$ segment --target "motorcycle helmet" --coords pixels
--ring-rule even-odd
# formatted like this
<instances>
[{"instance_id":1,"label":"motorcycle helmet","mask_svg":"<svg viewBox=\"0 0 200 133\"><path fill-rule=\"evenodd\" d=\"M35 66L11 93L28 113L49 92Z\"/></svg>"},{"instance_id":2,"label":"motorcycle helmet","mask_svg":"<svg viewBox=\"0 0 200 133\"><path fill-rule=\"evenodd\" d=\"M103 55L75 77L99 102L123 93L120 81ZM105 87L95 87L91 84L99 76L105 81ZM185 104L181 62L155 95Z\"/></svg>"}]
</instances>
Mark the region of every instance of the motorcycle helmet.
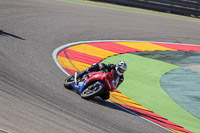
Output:
<instances>
[{"instance_id":1,"label":"motorcycle helmet","mask_svg":"<svg viewBox=\"0 0 200 133\"><path fill-rule=\"evenodd\" d=\"M127 66L125 62L123 61L119 61L116 66L116 70L119 76L120 74L120 76L123 75L123 73L127 70Z\"/></svg>"}]
</instances>

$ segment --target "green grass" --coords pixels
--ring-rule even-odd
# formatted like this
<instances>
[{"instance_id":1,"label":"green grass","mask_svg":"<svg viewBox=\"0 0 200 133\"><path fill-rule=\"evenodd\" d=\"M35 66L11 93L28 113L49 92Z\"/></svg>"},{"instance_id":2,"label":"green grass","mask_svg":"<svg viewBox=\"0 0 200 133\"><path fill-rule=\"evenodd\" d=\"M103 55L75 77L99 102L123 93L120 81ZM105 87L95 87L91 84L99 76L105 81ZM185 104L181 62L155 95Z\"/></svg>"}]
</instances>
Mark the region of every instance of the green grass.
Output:
<instances>
[{"instance_id":1,"label":"green grass","mask_svg":"<svg viewBox=\"0 0 200 133\"><path fill-rule=\"evenodd\" d=\"M125 80L122 84L118 89L123 94L127 96L133 100L139 103L143 106L151 110L155 113L162 116L175 123L179 125L184 127L186 129L196 133L200 131L198 131L200 123L200 120L195 117L181 107L173 101L161 87L160 84L160 80L163 74L173 69L179 68L179 66L164 62L152 59L146 58L141 56L130 54L120 54L122 55L115 56L108 58L103 61L105 63L116 63L120 60L124 60L128 64L128 68L125 74Z\"/></svg>"},{"instance_id":2,"label":"green grass","mask_svg":"<svg viewBox=\"0 0 200 133\"><path fill-rule=\"evenodd\" d=\"M182 19L187 20L200 21L200 19L190 17L178 15L168 14L169 13L164 13L153 11L141 9L128 7L124 6L122 6L111 4L96 2L81 0L59 0L62 1L71 2L75 3L84 4L96 6L100 7L104 7L114 9L122 10L127 11L131 11L139 13L150 14L152 15L165 16L169 17Z\"/></svg>"}]
</instances>

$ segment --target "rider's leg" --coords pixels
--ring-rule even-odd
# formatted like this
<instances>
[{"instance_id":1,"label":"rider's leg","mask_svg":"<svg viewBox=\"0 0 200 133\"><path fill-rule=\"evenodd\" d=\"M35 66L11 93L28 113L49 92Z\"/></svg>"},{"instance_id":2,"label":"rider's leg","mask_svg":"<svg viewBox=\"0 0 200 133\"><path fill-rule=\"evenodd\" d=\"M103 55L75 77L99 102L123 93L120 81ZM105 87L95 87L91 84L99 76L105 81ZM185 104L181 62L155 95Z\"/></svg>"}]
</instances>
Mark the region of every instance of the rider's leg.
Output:
<instances>
[{"instance_id":1,"label":"rider's leg","mask_svg":"<svg viewBox=\"0 0 200 133\"><path fill-rule=\"evenodd\" d=\"M87 68L86 70L84 70L80 72L76 72L75 75L76 80L77 79L81 79L83 76L84 75L88 73L88 72Z\"/></svg>"},{"instance_id":2,"label":"rider's leg","mask_svg":"<svg viewBox=\"0 0 200 133\"><path fill-rule=\"evenodd\" d=\"M87 72L87 68L86 70L79 72L75 72L74 76L74 80L76 84L77 82L77 81L83 77L83 75L87 74L88 70Z\"/></svg>"},{"instance_id":3,"label":"rider's leg","mask_svg":"<svg viewBox=\"0 0 200 133\"><path fill-rule=\"evenodd\" d=\"M81 79L84 75L89 73L90 72L98 71L99 67L98 64L93 64L93 65L86 69L80 72L76 72L75 74L75 78L76 80Z\"/></svg>"}]
</instances>

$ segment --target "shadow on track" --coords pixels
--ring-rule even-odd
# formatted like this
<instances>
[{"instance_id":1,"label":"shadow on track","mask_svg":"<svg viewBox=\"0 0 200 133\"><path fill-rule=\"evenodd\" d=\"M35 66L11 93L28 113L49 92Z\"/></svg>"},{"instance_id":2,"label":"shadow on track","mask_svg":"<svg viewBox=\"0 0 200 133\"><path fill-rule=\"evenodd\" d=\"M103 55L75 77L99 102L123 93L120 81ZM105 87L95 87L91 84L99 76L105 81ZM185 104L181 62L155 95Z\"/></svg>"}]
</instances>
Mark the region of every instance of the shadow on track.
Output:
<instances>
[{"instance_id":1,"label":"shadow on track","mask_svg":"<svg viewBox=\"0 0 200 133\"><path fill-rule=\"evenodd\" d=\"M99 97L94 97L94 98L87 100L86 101L101 105L102 106L106 107L120 111L122 111L133 115L135 114L131 113L125 110L110 102L106 100L104 100ZM72 91L76 93L78 94L76 95L79 95L77 91L71 88L66 88L65 86L65 89ZM137 116L139 115L134 115L136 116Z\"/></svg>"},{"instance_id":2,"label":"shadow on track","mask_svg":"<svg viewBox=\"0 0 200 133\"><path fill-rule=\"evenodd\" d=\"M93 98L87 101L92 102L106 107L120 111L122 111L133 115L133 114L123 109L108 101L104 100L100 99L102 98L97 97Z\"/></svg>"},{"instance_id":3,"label":"shadow on track","mask_svg":"<svg viewBox=\"0 0 200 133\"><path fill-rule=\"evenodd\" d=\"M24 39L18 36L5 32L2 30L0 30L0 35L3 36L9 36L22 40L27 40L25 39Z\"/></svg>"}]
</instances>

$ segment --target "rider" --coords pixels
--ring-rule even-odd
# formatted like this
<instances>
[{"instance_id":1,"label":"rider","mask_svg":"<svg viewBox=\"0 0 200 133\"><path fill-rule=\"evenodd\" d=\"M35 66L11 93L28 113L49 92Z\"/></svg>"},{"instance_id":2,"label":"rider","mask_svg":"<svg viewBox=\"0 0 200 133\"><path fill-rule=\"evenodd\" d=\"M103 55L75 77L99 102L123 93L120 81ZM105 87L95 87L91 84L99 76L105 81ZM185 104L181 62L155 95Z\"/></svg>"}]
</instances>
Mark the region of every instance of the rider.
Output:
<instances>
[{"instance_id":1,"label":"rider","mask_svg":"<svg viewBox=\"0 0 200 133\"><path fill-rule=\"evenodd\" d=\"M123 82L124 78L123 73L127 70L127 66L125 62L123 61L119 61L116 65L114 64L108 64L100 63L96 64L96 63L91 66L85 70L81 72L76 72L75 75L75 81L77 81L77 80L82 78L85 75L91 72L101 71L106 72L111 72L112 69L113 71L113 69L117 71L117 75L118 74L120 78L118 84L118 86ZM105 96L99 96L103 99L108 99L110 95L109 93L107 94L103 95Z\"/></svg>"}]
</instances>

